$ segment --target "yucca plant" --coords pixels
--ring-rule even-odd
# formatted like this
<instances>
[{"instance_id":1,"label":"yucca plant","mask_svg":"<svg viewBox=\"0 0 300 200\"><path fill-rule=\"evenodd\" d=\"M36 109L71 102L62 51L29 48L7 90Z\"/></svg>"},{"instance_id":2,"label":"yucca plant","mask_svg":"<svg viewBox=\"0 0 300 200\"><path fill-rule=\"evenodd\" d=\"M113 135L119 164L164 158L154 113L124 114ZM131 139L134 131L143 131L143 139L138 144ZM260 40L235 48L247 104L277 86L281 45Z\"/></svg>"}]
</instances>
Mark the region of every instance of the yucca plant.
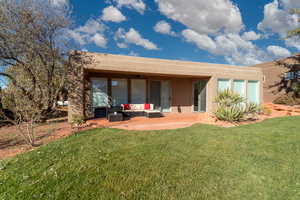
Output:
<instances>
[{"instance_id":1,"label":"yucca plant","mask_svg":"<svg viewBox=\"0 0 300 200\"><path fill-rule=\"evenodd\" d=\"M259 107L257 104L253 103L248 103L246 98L243 97L237 93L234 92L228 89L225 90L220 92L216 98L215 101L218 105L217 109L214 113L217 119L224 121L235 122L241 121L246 117L244 116L249 116L253 117L259 111Z\"/></svg>"}]
</instances>

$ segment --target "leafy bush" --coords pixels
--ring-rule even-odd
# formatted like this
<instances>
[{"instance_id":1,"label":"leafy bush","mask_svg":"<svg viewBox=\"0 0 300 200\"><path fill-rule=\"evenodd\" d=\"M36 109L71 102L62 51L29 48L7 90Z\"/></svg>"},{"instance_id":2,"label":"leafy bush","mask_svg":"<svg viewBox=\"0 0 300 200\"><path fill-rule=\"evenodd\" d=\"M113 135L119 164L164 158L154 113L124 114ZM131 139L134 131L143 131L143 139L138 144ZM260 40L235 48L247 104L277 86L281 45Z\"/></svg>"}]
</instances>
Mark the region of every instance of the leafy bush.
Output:
<instances>
[{"instance_id":1,"label":"leafy bush","mask_svg":"<svg viewBox=\"0 0 300 200\"><path fill-rule=\"evenodd\" d=\"M82 125L83 123L84 125L85 120L83 116L81 115L73 115L72 118L72 125L76 127L78 127Z\"/></svg>"},{"instance_id":2,"label":"leafy bush","mask_svg":"<svg viewBox=\"0 0 300 200\"><path fill-rule=\"evenodd\" d=\"M248 103L246 98L243 97L238 94L231 91L231 90L227 89L219 93L215 100L215 101L218 105L217 109L214 113L217 119L224 121L235 122L241 121L247 117L252 117L252 118L258 113L260 109L258 105L253 103Z\"/></svg>"}]
</instances>

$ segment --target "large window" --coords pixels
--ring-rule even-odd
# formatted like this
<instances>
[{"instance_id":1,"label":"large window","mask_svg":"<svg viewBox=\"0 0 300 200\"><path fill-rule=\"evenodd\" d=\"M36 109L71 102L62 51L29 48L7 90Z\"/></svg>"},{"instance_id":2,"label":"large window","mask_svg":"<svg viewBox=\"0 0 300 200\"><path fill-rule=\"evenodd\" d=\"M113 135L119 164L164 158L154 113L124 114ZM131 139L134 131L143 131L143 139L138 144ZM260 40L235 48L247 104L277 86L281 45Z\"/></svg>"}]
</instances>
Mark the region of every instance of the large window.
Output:
<instances>
[{"instance_id":1,"label":"large window","mask_svg":"<svg viewBox=\"0 0 300 200\"><path fill-rule=\"evenodd\" d=\"M146 80L140 79L132 79L131 82L131 102L134 104L142 104L146 103Z\"/></svg>"},{"instance_id":2,"label":"large window","mask_svg":"<svg viewBox=\"0 0 300 200\"><path fill-rule=\"evenodd\" d=\"M218 79L218 92L221 92L227 89L230 89L230 80L228 79Z\"/></svg>"},{"instance_id":3,"label":"large window","mask_svg":"<svg viewBox=\"0 0 300 200\"><path fill-rule=\"evenodd\" d=\"M91 80L92 86L92 106L95 107L106 107L108 104L107 87L107 79L105 78L96 78L98 79L93 79Z\"/></svg>"},{"instance_id":4,"label":"large window","mask_svg":"<svg viewBox=\"0 0 300 200\"><path fill-rule=\"evenodd\" d=\"M127 83L128 83L127 79L112 79L111 85L112 91L112 103L114 106L118 106L122 104L127 104L128 102L128 90Z\"/></svg>"},{"instance_id":5,"label":"large window","mask_svg":"<svg viewBox=\"0 0 300 200\"><path fill-rule=\"evenodd\" d=\"M257 103L258 105L259 101L259 82L257 81L248 81L247 92L248 101L252 103Z\"/></svg>"},{"instance_id":6,"label":"large window","mask_svg":"<svg viewBox=\"0 0 300 200\"><path fill-rule=\"evenodd\" d=\"M233 90L234 92L239 94L239 95L244 97L246 96L245 93L245 81L243 80L234 80L233 83Z\"/></svg>"},{"instance_id":7,"label":"large window","mask_svg":"<svg viewBox=\"0 0 300 200\"><path fill-rule=\"evenodd\" d=\"M291 71L290 72L286 72L285 74L285 78L284 76L285 80L299 79L300 77L300 71L293 71L295 72Z\"/></svg>"}]
</instances>

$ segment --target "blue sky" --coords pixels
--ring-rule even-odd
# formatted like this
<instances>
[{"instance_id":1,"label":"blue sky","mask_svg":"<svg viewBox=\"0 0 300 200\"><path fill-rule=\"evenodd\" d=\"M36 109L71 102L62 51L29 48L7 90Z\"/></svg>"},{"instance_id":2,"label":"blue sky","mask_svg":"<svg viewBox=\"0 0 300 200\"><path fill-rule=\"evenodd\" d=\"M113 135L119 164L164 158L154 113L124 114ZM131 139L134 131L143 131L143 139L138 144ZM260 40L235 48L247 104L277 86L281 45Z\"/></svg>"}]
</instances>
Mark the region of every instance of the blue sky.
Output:
<instances>
[{"instance_id":1,"label":"blue sky","mask_svg":"<svg viewBox=\"0 0 300 200\"><path fill-rule=\"evenodd\" d=\"M250 65L285 57L300 51L300 38L291 38L284 41L287 31L299 26L296 15L289 14L290 8L300 8L300 0L294 0L192 0L87 0L53 0L57 5L68 4L72 7L72 14L74 22L73 28L67 32L74 43L74 48L95 52L130 55L148 57L218 63L223 63L237 65Z\"/></svg>"}]
</instances>

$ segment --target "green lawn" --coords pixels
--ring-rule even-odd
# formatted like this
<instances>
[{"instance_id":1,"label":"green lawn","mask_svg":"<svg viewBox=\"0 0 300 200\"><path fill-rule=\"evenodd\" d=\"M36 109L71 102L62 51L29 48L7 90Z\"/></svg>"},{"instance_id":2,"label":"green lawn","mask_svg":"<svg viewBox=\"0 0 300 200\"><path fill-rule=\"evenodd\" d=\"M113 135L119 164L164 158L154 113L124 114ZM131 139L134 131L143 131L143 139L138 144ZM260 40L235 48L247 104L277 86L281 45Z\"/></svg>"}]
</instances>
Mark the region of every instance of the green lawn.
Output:
<instances>
[{"instance_id":1,"label":"green lawn","mask_svg":"<svg viewBox=\"0 0 300 200\"><path fill-rule=\"evenodd\" d=\"M228 199L237 200L242 199L257 200L268 199L272 200L276 199L281 200L300 199L300 117L289 117L269 120L261 123L232 128L223 128L206 125L195 125L189 128L164 131L129 131L110 129L97 129L85 131L8 160L0 162L0 199L10 200L17 199L23 200L72 199L168 199Z\"/></svg>"}]
</instances>

